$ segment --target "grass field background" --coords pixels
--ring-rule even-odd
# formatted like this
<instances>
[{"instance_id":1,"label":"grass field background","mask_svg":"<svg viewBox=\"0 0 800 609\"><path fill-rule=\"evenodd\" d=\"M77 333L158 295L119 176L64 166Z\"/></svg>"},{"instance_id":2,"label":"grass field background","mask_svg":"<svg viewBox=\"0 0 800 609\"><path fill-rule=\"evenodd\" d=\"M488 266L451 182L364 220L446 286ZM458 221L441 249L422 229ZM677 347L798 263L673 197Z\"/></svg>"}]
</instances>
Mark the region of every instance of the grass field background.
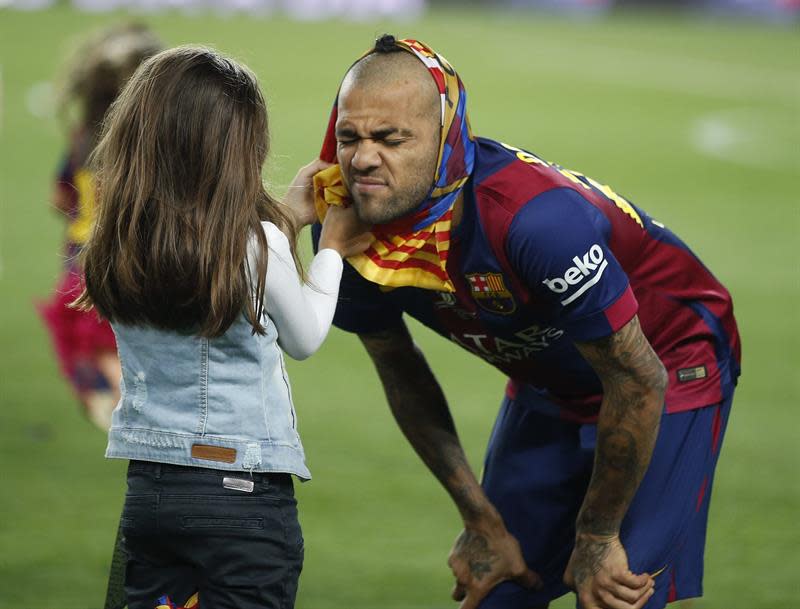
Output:
<instances>
[{"instance_id":1,"label":"grass field background","mask_svg":"<svg viewBox=\"0 0 800 609\"><path fill-rule=\"evenodd\" d=\"M259 76L272 112L273 153L265 175L279 194L298 167L316 154L336 87L345 68L383 30L418 37L445 53L466 81L473 131L522 147L611 184L684 238L733 293L743 339L743 373L714 488L706 566L706 595L693 609L797 609L800 605L799 563L800 453L800 275L798 268L800 137L800 44L796 29L661 16L618 16L602 21L570 22L551 17L450 9L410 23L297 23L278 18L159 15L145 18L168 43L208 43L248 63ZM124 490L124 463L103 460L105 438L83 419L58 370L33 302L48 295L58 274L63 223L47 206L53 175L64 145L64 134L48 111L48 85L74 40L119 15L87 16L64 8L40 13L0 12L0 66L3 86L0 131L0 567L0 609L93 609L101 607L112 544ZM298 609L434 609L453 607L446 556L459 529L456 511L395 428L372 368L355 338L334 330L321 352L307 362L289 364L300 422L314 480L298 490L307 549ZM416 326L414 331L447 393L467 452L477 470L501 394L504 378L483 363ZM559 609L574 606L571 598L553 604Z\"/></svg>"}]
</instances>

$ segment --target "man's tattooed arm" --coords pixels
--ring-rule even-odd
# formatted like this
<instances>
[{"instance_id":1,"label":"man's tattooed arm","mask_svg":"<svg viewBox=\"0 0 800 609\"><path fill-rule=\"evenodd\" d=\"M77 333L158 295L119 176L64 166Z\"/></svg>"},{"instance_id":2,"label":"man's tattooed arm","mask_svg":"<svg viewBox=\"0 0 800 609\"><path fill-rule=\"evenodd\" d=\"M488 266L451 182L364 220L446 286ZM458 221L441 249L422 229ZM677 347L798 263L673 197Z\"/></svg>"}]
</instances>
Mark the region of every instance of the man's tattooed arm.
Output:
<instances>
[{"instance_id":1,"label":"man's tattooed arm","mask_svg":"<svg viewBox=\"0 0 800 609\"><path fill-rule=\"evenodd\" d=\"M414 343L405 324L396 328L376 333L359 335L375 366L383 385L390 408L400 428L417 453L450 494L466 522L481 518L494 510L479 485L468 463L460 442L445 396L419 348Z\"/></svg>"},{"instance_id":2,"label":"man's tattooed arm","mask_svg":"<svg viewBox=\"0 0 800 609\"><path fill-rule=\"evenodd\" d=\"M598 433L593 473L576 524L576 551L573 566L573 574L576 584L595 574L599 569L610 548L609 541L618 535L621 523L649 463L657 435L667 382L666 370L641 330L637 316L614 334L600 340L576 344L577 348L596 372L602 382L604 394L597 427Z\"/></svg>"},{"instance_id":3,"label":"man's tattooed arm","mask_svg":"<svg viewBox=\"0 0 800 609\"><path fill-rule=\"evenodd\" d=\"M509 534L499 513L487 498L470 467L459 440L445 397L423 355L413 342L406 327L402 325L396 329L360 336L380 376L393 415L408 440L431 471L448 491L462 516L464 527L451 552L448 562L456 581L453 598L460 601L466 598L475 605L500 581L512 579L529 588L539 583L539 577L526 566L517 540Z\"/></svg>"}]
</instances>

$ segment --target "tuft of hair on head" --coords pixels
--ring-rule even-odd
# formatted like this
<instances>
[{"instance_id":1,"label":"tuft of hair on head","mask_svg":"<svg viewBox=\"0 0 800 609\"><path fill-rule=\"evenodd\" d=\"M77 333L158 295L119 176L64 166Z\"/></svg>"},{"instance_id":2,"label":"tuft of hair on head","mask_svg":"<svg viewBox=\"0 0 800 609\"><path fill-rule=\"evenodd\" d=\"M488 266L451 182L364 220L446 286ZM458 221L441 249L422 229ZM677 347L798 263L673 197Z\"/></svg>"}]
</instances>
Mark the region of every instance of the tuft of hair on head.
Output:
<instances>
[{"instance_id":1,"label":"tuft of hair on head","mask_svg":"<svg viewBox=\"0 0 800 609\"><path fill-rule=\"evenodd\" d=\"M385 54L387 53L402 52L402 49L396 45L397 40L395 36L391 34L384 34L376 39L374 47L374 52Z\"/></svg>"},{"instance_id":2,"label":"tuft of hair on head","mask_svg":"<svg viewBox=\"0 0 800 609\"><path fill-rule=\"evenodd\" d=\"M376 39L373 50L354 63L348 71L343 81L342 89L346 90L353 85L382 88L395 85L399 82L420 82L420 91L427 103L422 111L436 121L440 121L440 97L434 81L425 65L412 53L397 44L397 39L392 34L384 34Z\"/></svg>"}]
</instances>

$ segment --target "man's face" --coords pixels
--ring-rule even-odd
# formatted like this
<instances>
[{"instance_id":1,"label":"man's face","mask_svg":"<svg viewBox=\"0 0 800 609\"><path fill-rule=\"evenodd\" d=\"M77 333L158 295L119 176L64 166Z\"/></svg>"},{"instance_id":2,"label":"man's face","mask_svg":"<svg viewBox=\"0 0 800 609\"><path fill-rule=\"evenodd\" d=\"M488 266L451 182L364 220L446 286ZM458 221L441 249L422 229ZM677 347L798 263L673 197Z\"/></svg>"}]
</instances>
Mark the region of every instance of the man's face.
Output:
<instances>
[{"instance_id":1,"label":"man's face","mask_svg":"<svg viewBox=\"0 0 800 609\"><path fill-rule=\"evenodd\" d=\"M359 219L368 224L383 224L396 220L418 207L431 190L435 174L439 143L439 116L431 111L431 99L420 83L401 82L388 86L364 86L347 81L339 96L338 119L336 123L337 155L345 183L351 195Z\"/></svg>"}]
</instances>

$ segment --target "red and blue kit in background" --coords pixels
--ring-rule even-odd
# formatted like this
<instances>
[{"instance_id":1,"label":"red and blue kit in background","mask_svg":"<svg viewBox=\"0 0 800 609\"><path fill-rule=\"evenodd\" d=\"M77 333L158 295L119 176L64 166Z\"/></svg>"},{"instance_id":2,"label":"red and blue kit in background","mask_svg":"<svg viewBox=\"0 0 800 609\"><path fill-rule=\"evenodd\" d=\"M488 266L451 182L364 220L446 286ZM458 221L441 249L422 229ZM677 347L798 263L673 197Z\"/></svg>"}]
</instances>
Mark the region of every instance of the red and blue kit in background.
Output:
<instances>
[{"instance_id":1,"label":"red and blue kit in background","mask_svg":"<svg viewBox=\"0 0 800 609\"><path fill-rule=\"evenodd\" d=\"M510 583L501 584L480 607L527 608L567 592L560 580L572 549L575 519L591 474L597 415L603 394L599 380L573 344L609 336L638 315L642 329L670 375L663 420L652 462L623 524L622 538L634 572L658 572L657 591L646 607L701 594L703 549L710 487L731 400L740 369L740 343L729 292L675 234L602 183L547 162L532 153L476 137L475 167L464 192L462 221L452 231L446 270L456 290L452 293L405 287L388 290L364 279L346 264L334 325L349 332L368 333L395 327L405 313L496 367L510 378L488 450L483 485L521 544L529 566L544 575L546 588L537 594Z\"/></svg>"},{"instance_id":2,"label":"red and blue kit in background","mask_svg":"<svg viewBox=\"0 0 800 609\"><path fill-rule=\"evenodd\" d=\"M98 367L96 361L98 354L106 352L116 353L116 343L110 324L99 317L95 311L80 311L70 307L70 303L77 299L84 287L83 274L77 260L78 254L89 238L95 217L95 182L93 174L82 159L87 157L88 136L81 132L74 135L71 147L59 169L56 182L56 195L69 204L62 211L66 221L63 270L53 294L48 301L39 306L40 313L49 331L62 373L67 378L76 394L80 397L96 391L102 392L110 390L109 383Z\"/></svg>"}]
</instances>

